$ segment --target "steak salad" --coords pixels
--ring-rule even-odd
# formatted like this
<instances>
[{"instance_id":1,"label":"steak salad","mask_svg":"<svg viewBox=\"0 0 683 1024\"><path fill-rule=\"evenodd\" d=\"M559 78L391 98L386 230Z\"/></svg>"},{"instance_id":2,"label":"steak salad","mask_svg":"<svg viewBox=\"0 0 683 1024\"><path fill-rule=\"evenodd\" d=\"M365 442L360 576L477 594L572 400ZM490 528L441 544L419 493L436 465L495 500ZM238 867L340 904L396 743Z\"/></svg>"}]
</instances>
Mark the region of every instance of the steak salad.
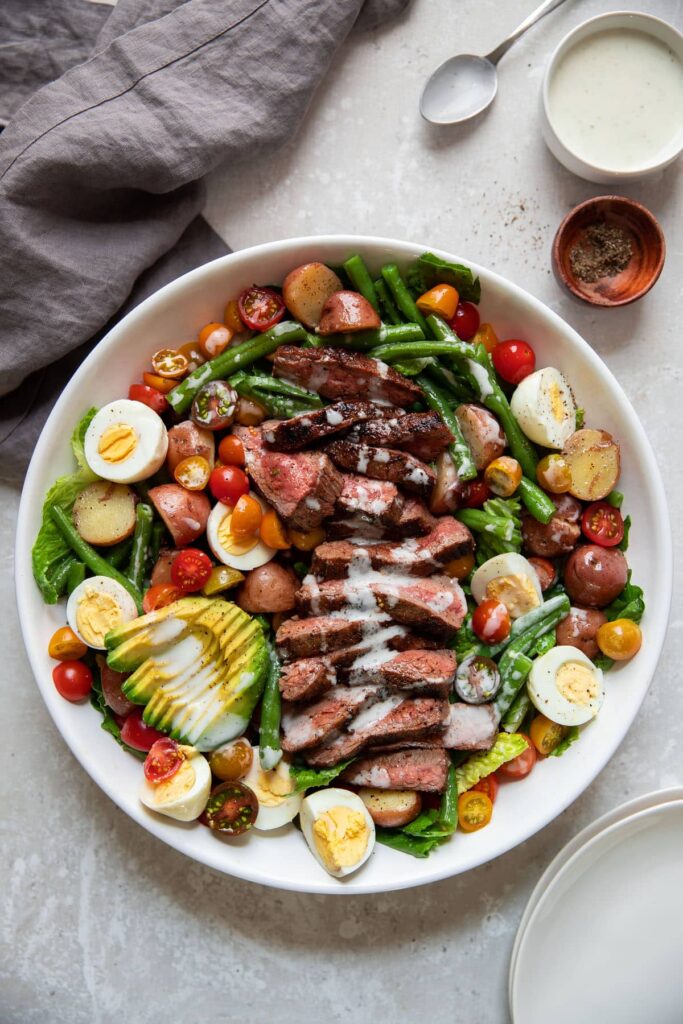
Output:
<instances>
[{"instance_id":1,"label":"steak salad","mask_svg":"<svg viewBox=\"0 0 683 1024\"><path fill-rule=\"evenodd\" d=\"M626 555L630 519L621 517L620 443L577 407L569 379L555 366L537 368L534 350L524 339L499 340L492 324L479 322L479 283L468 269L425 253L403 272L390 262L374 280L359 254L335 269L314 261L292 269L280 287L252 286L227 303L222 320L202 326L195 341L157 351L127 395L85 414L71 438L78 469L51 486L33 551L34 576L48 604L66 598L65 623L49 641L55 687L65 700L92 701L105 728L126 750L144 759L139 800L154 813L207 828L220 839L298 824L314 858L339 879L365 864L377 842L422 858L457 831L475 832L489 825L500 785L525 778L538 760L564 753L602 708L605 670L638 653L643 592L631 582Z\"/></svg>"}]
</instances>

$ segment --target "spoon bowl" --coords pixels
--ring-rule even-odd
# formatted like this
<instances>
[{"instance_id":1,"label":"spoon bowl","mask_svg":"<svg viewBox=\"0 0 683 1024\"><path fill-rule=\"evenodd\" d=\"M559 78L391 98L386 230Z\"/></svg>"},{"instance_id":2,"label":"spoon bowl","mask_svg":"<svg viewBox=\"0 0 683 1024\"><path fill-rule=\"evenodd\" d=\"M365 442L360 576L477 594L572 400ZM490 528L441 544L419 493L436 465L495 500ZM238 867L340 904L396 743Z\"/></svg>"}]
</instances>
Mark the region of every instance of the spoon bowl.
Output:
<instances>
[{"instance_id":1,"label":"spoon bowl","mask_svg":"<svg viewBox=\"0 0 683 1024\"><path fill-rule=\"evenodd\" d=\"M462 53L447 60L432 74L423 91L420 103L420 113L425 120L440 125L461 123L479 114L491 104L497 92L497 74L495 66L485 57Z\"/></svg>"}]
</instances>

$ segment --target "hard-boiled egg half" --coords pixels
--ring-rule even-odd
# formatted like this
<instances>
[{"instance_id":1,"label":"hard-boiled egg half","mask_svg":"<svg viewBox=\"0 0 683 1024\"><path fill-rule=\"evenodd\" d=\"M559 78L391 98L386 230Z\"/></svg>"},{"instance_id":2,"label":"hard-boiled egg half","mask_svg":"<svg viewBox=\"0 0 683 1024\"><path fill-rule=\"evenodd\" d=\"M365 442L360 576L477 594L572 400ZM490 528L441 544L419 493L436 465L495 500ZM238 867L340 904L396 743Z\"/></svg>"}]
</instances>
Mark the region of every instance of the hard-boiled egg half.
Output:
<instances>
[{"instance_id":1,"label":"hard-boiled egg half","mask_svg":"<svg viewBox=\"0 0 683 1024\"><path fill-rule=\"evenodd\" d=\"M375 825L362 799L355 793L339 788L326 788L306 796L302 804L300 818L303 834L312 853L326 871L336 877L344 877L362 866L372 853L375 843Z\"/></svg>"},{"instance_id":2,"label":"hard-boiled egg half","mask_svg":"<svg viewBox=\"0 0 683 1024\"><path fill-rule=\"evenodd\" d=\"M120 583L106 576L95 576L85 580L74 589L68 599L67 606L67 620L70 627L87 646L101 650L105 649L104 638L108 632L133 620L138 616L136 604L132 597Z\"/></svg>"},{"instance_id":3,"label":"hard-boiled egg half","mask_svg":"<svg viewBox=\"0 0 683 1024\"><path fill-rule=\"evenodd\" d=\"M262 566L274 557L276 550L264 544L257 534L252 537L235 537L231 532L232 508L218 501L208 519L206 531L208 543L215 557L224 564L240 571L249 570ZM264 513L269 510L267 505L252 491L250 495L258 501Z\"/></svg>"},{"instance_id":4,"label":"hard-boiled egg half","mask_svg":"<svg viewBox=\"0 0 683 1024\"><path fill-rule=\"evenodd\" d=\"M524 556L516 553L504 553L487 560L476 570L471 580L471 589L474 600L479 604L488 599L498 600L505 605L512 619L516 619L542 604L542 591L536 570Z\"/></svg>"},{"instance_id":5,"label":"hard-boiled egg half","mask_svg":"<svg viewBox=\"0 0 683 1024\"><path fill-rule=\"evenodd\" d=\"M576 406L571 389L566 379L560 371L552 367L545 367L524 378L513 393L510 404L513 415L528 438L535 443L548 448L561 449L569 437L576 430Z\"/></svg>"},{"instance_id":6,"label":"hard-boiled egg half","mask_svg":"<svg viewBox=\"0 0 683 1024\"><path fill-rule=\"evenodd\" d=\"M583 652L572 646L556 646L534 661L528 679L528 693L533 704L542 714L557 724L567 726L580 725L595 717L603 703L603 672Z\"/></svg>"},{"instance_id":7,"label":"hard-boiled egg half","mask_svg":"<svg viewBox=\"0 0 683 1024\"><path fill-rule=\"evenodd\" d=\"M96 413L87 430L84 441L85 458L92 471L102 478L118 483L131 483L142 480L154 474L161 466L166 458L168 443L166 427L157 413L143 403L122 398L105 406Z\"/></svg>"},{"instance_id":8,"label":"hard-boiled egg half","mask_svg":"<svg viewBox=\"0 0 683 1024\"><path fill-rule=\"evenodd\" d=\"M168 779L159 783L153 783L144 779L139 792L139 798L144 805L154 811L180 821L192 821L199 817L206 805L211 791L211 773L207 759L193 747L181 745L180 749L185 757L178 770Z\"/></svg>"},{"instance_id":9,"label":"hard-boiled egg half","mask_svg":"<svg viewBox=\"0 0 683 1024\"><path fill-rule=\"evenodd\" d=\"M281 760L275 769L266 772L261 768L259 751L255 748L252 764L243 781L256 795L259 805L257 817L253 827L258 830L271 830L282 826L292 821L299 812L304 794L295 792L295 781L290 772L289 764Z\"/></svg>"}]
</instances>

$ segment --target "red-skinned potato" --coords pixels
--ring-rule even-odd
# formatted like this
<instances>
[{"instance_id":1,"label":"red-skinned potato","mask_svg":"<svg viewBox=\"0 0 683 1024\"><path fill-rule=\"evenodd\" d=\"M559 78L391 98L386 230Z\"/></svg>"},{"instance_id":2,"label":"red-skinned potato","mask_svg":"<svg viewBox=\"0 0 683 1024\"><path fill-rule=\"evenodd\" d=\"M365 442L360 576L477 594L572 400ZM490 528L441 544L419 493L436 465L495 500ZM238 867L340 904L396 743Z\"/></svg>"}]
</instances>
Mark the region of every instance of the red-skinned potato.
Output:
<instances>
[{"instance_id":1,"label":"red-skinned potato","mask_svg":"<svg viewBox=\"0 0 683 1024\"><path fill-rule=\"evenodd\" d=\"M198 539L205 531L211 508L208 497L201 491L190 492L177 484L164 484L149 490L149 497L169 531L176 546L183 547Z\"/></svg>"},{"instance_id":2,"label":"red-skinned potato","mask_svg":"<svg viewBox=\"0 0 683 1024\"><path fill-rule=\"evenodd\" d=\"M342 283L336 274L327 266L319 262L313 262L296 267L285 278L282 288L282 294L286 307L293 316L309 328L317 328L325 303L331 294L342 289Z\"/></svg>"},{"instance_id":3,"label":"red-skinned potato","mask_svg":"<svg viewBox=\"0 0 683 1024\"><path fill-rule=\"evenodd\" d=\"M213 469L215 460L215 440L212 432L198 426L190 420L186 420L168 430L168 443L167 464L168 470L172 475L178 463L191 456L201 456L208 461L211 469Z\"/></svg>"},{"instance_id":4,"label":"red-skinned potato","mask_svg":"<svg viewBox=\"0 0 683 1024\"><path fill-rule=\"evenodd\" d=\"M329 296L324 305L318 326L318 332L321 336L325 336L337 333L348 333L371 329L378 329L381 324L379 316L368 300L359 293L342 289Z\"/></svg>"},{"instance_id":5,"label":"red-skinned potato","mask_svg":"<svg viewBox=\"0 0 683 1024\"><path fill-rule=\"evenodd\" d=\"M430 510L434 515L443 515L454 511L459 508L464 492L464 486L459 476L452 458L448 451L444 451L438 457L436 461L437 480L432 491L429 504Z\"/></svg>"},{"instance_id":6,"label":"red-skinned potato","mask_svg":"<svg viewBox=\"0 0 683 1024\"><path fill-rule=\"evenodd\" d=\"M171 565L173 561L178 553L178 549L161 548L158 558L152 570L150 584L154 586L161 584L172 582L171 573Z\"/></svg>"},{"instance_id":7,"label":"red-skinned potato","mask_svg":"<svg viewBox=\"0 0 683 1024\"><path fill-rule=\"evenodd\" d=\"M561 646L573 646L580 650L588 657L592 659L598 655L599 649L596 639L598 628L607 621L606 615L599 609L572 607L569 613L558 625L556 629L556 643Z\"/></svg>"},{"instance_id":8,"label":"red-skinned potato","mask_svg":"<svg viewBox=\"0 0 683 1024\"><path fill-rule=\"evenodd\" d=\"M120 673L108 667L104 654L96 654L96 660L100 673L100 678L103 696L106 704L116 715L125 716L137 706L124 695L121 688L123 683L128 677L129 673Z\"/></svg>"},{"instance_id":9,"label":"red-skinned potato","mask_svg":"<svg viewBox=\"0 0 683 1024\"><path fill-rule=\"evenodd\" d=\"M471 403L464 403L456 409L455 414L478 471L485 469L491 461L501 456L505 450L507 443L505 435L496 417L484 407Z\"/></svg>"},{"instance_id":10,"label":"red-skinned potato","mask_svg":"<svg viewBox=\"0 0 683 1024\"><path fill-rule=\"evenodd\" d=\"M422 799L419 792L407 790L387 790L368 788L361 788L358 793L375 824L384 827L401 827L415 819L420 812L422 805Z\"/></svg>"},{"instance_id":11,"label":"red-skinned potato","mask_svg":"<svg viewBox=\"0 0 683 1024\"><path fill-rule=\"evenodd\" d=\"M532 556L527 560L532 564L536 571L538 576L541 589L544 592L554 585L558 578L558 574L556 565L548 559L542 557Z\"/></svg>"},{"instance_id":12,"label":"red-skinned potato","mask_svg":"<svg viewBox=\"0 0 683 1024\"><path fill-rule=\"evenodd\" d=\"M602 608L609 604L620 594L627 582L628 567L626 559L622 552L615 548L606 548L596 545L585 545L575 549L566 561L564 573L564 582L567 593L574 604L586 606L590 608Z\"/></svg>"},{"instance_id":13,"label":"red-skinned potato","mask_svg":"<svg viewBox=\"0 0 683 1024\"><path fill-rule=\"evenodd\" d=\"M289 611L295 607L297 591L300 585L293 571L275 562L270 562L249 572L243 583L236 592L235 601L243 610L251 614L278 613Z\"/></svg>"}]
</instances>

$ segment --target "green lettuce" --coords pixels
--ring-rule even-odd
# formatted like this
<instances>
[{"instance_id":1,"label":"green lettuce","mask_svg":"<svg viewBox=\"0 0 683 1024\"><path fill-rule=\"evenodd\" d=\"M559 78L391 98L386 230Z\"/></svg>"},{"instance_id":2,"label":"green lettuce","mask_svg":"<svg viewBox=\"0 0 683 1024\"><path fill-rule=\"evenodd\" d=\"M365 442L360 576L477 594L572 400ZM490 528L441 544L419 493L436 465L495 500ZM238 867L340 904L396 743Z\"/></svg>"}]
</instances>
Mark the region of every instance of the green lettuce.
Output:
<instances>
[{"instance_id":1,"label":"green lettuce","mask_svg":"<svg viewBox=\"0 0 683 1024\"><path fill-rule=\"evenodd\" d=\"M290 765L290 772L295 781L295 792L299 792L310 788L327 786L339 776L356 758L351 758L329 768L316 770L307 766L294 764Z\"/></svg>"},{"instance_id":2,"label":"green lettuce","mask_svg":"<svg viewBox=\"0 0 683 1024\"><path fill-rule=\"evenodd\" d=\"M609 605L603 610L609 621L621 618L627 618L639 623L645 610L643 589L631 583L631 571L629 570L626 584L620 595Z\"/></svg>"},{"instance_id":3,"label":"green lettuce","mask_svg":"<svg viewBox=\"0 0 683 1024\"><path fill-rule=\"evenodd\" d=\"M502 732L499 733L493 746L489 751L474 754L455 770L458 793L462 793L472 788L477 782L496 771L502 765L523 753L528 748L528 743L525 737L517 733L509 734Z\"/></svg>"},{"instance_id":4,"label":"green lettuce","mask_svg":"<svg viewBox=\"0 0 683 1024\"><path fill-rule=\"evenodd\" d=\"M558 757L565 753L568 748L578 739L580 734L578 726L569 726L564 737L556 747L552 750L548 756Z\"/></svg>"},{"instance_id":5,"label":"green lettuce","mask_svg":"<svg viewBox=\"0 0 683 1024\"><path fill-rule=\"evenodd\" d=\"M441 842L441 838L437 839L407 834L404 830L376 827L376 841L400 852L408 854L418 858L426 858L434 848Z\"/></svg>"},{"instance_id":6,"label":"green lettuce","mask_svg":"<svg viewBox=\"0 0 683 1024\"><path fill-rule=\"evenodd\" d=\"M479 279L474 277L470 268L443 260L432 253L427 252L421 255L407 272L407 281L410 289L420 294L439 283L449 284L456 288L462 301L469 301L475 303L479 303L481 296L481 288Z\"/></svg>"}]
</instances>

